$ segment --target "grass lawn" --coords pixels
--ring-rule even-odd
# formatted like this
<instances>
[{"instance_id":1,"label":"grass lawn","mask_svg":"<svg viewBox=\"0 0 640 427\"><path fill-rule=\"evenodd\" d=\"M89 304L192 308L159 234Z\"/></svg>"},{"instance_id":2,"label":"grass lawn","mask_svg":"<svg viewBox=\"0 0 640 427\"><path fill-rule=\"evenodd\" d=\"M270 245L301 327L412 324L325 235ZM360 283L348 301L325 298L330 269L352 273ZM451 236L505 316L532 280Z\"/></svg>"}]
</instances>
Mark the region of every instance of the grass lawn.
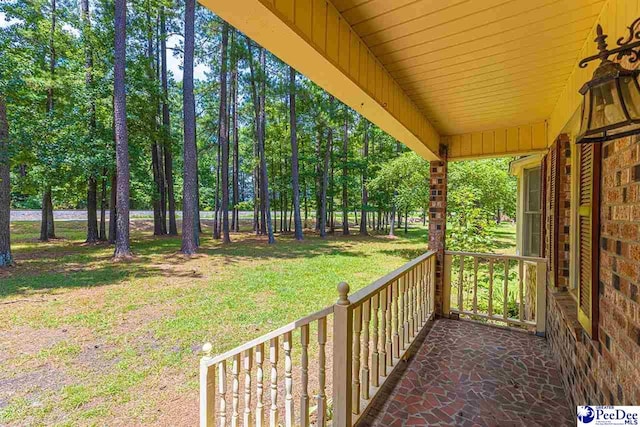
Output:
<instances>
[{"instance_id":1,"label":"grass lawn","mask_svg":"<svg viewBox=\"0 0 640 427\"><path fill-rule=\"evenodd\" d=\"M58 222L56 232L62 239L46 243L37 242L38 222L12 223L14 250L17 266L0 273L0 424L123 425L141 424L196 425L199 350L203 342L212 341L215 353L221 352L334 302L337 297L336 284L345 279L355 291L427 250L427 229L414 227L406 236L401 231L397 240L384 237L334 236L324 241L312 235L300 244L288 236L279 236L275 247L250 233L233 234L233 245L223 246L211 239L208 226L202 237L202 249L196 257L185 258L177 253L180 243L178 238L153 238L149 221L134 221L132 229L132 244L136 257L131 262L113 263L110 259L113 248L106 245L88 246L83 244L84 224L80 222Z\"/></svg>"},{"instance_id":2,"label":"grass lawn","mask_svg":"<svg viewBox=\"0 0 640 427\"><path fill-rule=\"evenodd\" d=\"M180 238L151 237L152 223L141 220L132 222L132 246L136 256L131 262L112 263L112 247L83 245L85 223L76 221L58 222L56 232L63 238L46 243L37 242L39 223L31 222L12 223L13 245L17 266L0 273L0 425L140 425L197 425L198 407L198 363L202 342L211 341L217 354L336 301L336 283L345 280L354 291L426 251L427 229L414 225L406 235L401 230L396 239L379 236L333 236L324 241L310 234L304 242L297 242L289 235L277 236L277 245L267 246L266 240L251 233L233 233L233 244L225 246L211 239L208 224L202 237L200 254L189 259L179 255ZM496 239L510 239L508 226L497 230ZM496 240L500 249L509 245Z\"/></svg>"}]
</instances>

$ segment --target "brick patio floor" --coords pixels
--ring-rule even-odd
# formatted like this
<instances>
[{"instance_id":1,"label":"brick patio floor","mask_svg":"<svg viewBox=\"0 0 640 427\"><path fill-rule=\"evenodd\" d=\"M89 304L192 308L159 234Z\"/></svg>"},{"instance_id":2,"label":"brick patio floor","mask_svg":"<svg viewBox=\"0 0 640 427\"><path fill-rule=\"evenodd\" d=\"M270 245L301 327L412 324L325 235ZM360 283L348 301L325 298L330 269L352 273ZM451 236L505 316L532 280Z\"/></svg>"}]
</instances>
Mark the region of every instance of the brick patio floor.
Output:
<instances>
[{"instance_id":1,"label":"brick patio floor","mask_svg":"<svg viewBox=\"0 0 640 427\"><path fill-rule=\"evenodd\" d=\"M421 338L423 342L415 351L408 363L400 367L400 372L389 380L390 385L381 391L381 397L373 403L372 409L359 425L392 427L400 426L554 426L575 425L575 419L566 399L558 370L545 339L530 334L487 326L466 321L438 319Z\"/></svg>"}]
</instances>

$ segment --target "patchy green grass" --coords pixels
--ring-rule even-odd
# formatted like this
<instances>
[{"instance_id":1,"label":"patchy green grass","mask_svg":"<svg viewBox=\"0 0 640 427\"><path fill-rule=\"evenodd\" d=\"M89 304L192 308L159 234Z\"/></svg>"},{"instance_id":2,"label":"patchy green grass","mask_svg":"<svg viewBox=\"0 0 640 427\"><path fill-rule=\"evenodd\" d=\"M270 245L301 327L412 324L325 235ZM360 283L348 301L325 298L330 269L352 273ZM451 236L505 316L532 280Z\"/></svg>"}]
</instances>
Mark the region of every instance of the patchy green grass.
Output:
<instances>
[{"instance_id":1,"label":"patchy green grass","mask_svg":"<svg viewBox=\"0 0 640 427\"><path fill-rule=\"evenodd\" d=\"M490 252L505 254L516 254L516 225L510 222L503 222L497 226L491 231L492 243L491 247L487 248Z\"/></svg>"},{"instance_id":2,"label":"patchy green grass","mask_svg":"<svg viewBox=\"0 0 640 427\"><path fill-rule=\"evenodd\" d=\"M111 260L113 248L105 244L94 246L84 244L84 224L80 222L58 222L56 232L63 238L46 243L37 242L38 223L12 223L13 245L17 266L0 273L0 425L196 425L198 411L198 362L201 344L209 340L218 354L284 324L335 302L337 282L347 281L355 291L424 252L428 246L427 229L414 225L406 235L401 230L396 239L380 236L332 236L324 241L313 235L298 243L289 235L278 235L276 245L268 245L265 240L250 233L232 233L233 244L224 246L212 239L207 225L199 254L190 258L179 255L180 238L151 236L151 222L140 220L132 222L132 247L136 257L131 261L115 263ZM496 231L497 250L506 249L512 228L503 226Z\"/></svg>"},{"instance_id":3,"label":"patchy green grass","mask_svg":"<svg viewBox=\"0 0 640 427\"><path fill-rule=\"evenodd\" d=\"M0 272L0 424L56 425L133 424L191 425L197 422L198 350L205 341L213 342L214 352L221 352L334 302L337 296L336 283L345 280L356 290L427 250L427 229L415 226L395 239L379 236L332 236L324 241L310 234L304 242L297 242L289 235L277 235L278 244L269 246L263 238L247 233L232 234L232 245L224 246L210 238L209 229L205 228L200 254L190 258L179 255L180 238L151 236L149 221L133 221L132 233L133 261L114 263L111 259L113 248L105 244L94 246L83 244L84 224L80 222L58 222L56 232L62 238L46 243L37 242L38 223L12 223L13 245L17 266Z\"/></svg>"}]
</instances>

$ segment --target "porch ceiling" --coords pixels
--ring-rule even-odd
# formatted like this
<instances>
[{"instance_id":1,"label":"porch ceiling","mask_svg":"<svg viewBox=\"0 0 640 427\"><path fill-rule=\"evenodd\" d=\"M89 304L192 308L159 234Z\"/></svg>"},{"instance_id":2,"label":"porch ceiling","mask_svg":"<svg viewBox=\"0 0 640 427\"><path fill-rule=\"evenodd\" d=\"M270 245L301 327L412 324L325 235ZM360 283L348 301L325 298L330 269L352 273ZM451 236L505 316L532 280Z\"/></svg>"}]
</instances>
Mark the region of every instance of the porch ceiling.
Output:
<instances>
[{"instance_id":1,"label":"porch ceiling","mask_svg":"<svg viewBox=\"0 0 640 427\"><path fill-rule=\"evenodd\" d=\"M438 131L442 135L461 134L544 121L549 117L579 58L580 53L603 7L605 0L450 0L442 1L422 0L332 0L344 18Z\"/></svg>"}]
</instances>

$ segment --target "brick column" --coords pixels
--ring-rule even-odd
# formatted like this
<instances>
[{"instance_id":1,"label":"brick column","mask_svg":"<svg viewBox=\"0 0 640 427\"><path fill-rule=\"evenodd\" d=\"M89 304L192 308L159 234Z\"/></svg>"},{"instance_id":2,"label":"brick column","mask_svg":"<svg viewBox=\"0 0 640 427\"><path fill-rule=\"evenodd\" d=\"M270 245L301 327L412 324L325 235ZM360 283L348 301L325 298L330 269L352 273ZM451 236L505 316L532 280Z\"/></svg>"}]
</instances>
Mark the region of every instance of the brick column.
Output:
<instances>
[{"instance_id":1,"label":"brick column","mask_svg":"<svg viewBox=\"0 0 640 427\"><path fill-rule=\"evenodd\" d=\"M430 195L429 218L429 249L437 251L436 268L436 279L435 300L436 314L442 315L442 302L444 270L443 272L445 246L446 222L447 184L447 149L445 145L441 145L439 154L443 160L430 162Z\"/></svg>"}]
</instances>

